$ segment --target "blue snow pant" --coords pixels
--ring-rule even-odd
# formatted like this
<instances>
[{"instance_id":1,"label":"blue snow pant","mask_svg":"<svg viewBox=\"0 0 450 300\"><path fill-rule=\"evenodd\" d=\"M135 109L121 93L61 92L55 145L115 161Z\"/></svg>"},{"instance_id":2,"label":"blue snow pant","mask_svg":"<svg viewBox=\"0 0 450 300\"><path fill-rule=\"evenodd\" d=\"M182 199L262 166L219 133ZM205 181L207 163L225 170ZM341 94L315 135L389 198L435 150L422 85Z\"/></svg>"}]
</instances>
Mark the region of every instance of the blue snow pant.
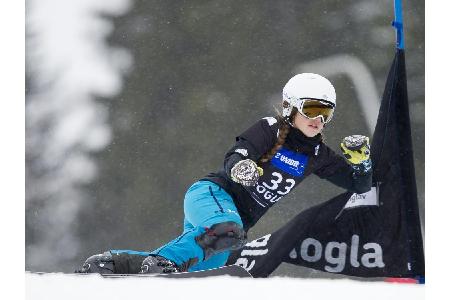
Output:
<instances>
[{"instance_id":1,"label":"blue snow pant","mask_svg":"<svg viewBox=\"0 0 450 300\"><path fill-rule=\"evenodd\" d=\"M204 254L203 249L196 243L195 238L205 232L205 228L210 228L212 225L224 222L234 222L243 227L243 223L231 196L219 186L212 182L208 181L198 181L189 188L185 196L184 203L184 230L182 234L173 240L159 248L151 252L150 254L159 255L180 265L192 258L197 258L198 262L195 266L190 267L188 271L204 270L224 266L229 256L230 252L226 251L216 254L204 261Z\"/></svg>"}]
</instances>

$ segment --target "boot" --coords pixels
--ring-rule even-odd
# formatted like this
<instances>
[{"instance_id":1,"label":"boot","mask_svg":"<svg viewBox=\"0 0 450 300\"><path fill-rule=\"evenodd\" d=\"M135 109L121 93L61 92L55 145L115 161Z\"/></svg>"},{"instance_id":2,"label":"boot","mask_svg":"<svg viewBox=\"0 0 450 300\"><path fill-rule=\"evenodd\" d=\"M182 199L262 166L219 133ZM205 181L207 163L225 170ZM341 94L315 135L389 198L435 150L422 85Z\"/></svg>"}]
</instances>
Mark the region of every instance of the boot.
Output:
<instances>
[{"instance_id":1,"label":"boot","mask_svg":"<svg viewBox=\"0 0 450 300\"><path fill-rule=\"evenodd\" d=\"M111 274L115 273L114 261L113 261L111 253L108 251L101 254L93 255L86 260L81 269L75 271L75 273L90 273Z\"/></svg>"},{"instance_id":2,"label":"boot","mask_svg":"<svg viewBox=\"0 0 450 300\"><path fill-rule=\"evenodd\" d=\"M140 273L143 274L158 273L156 274L167 273L173 273L180 272L180 270L178 266L173 262L161 256L156 255L153 255L149 256L144 260L142 264Z\"/></svg>"}]
</instances>

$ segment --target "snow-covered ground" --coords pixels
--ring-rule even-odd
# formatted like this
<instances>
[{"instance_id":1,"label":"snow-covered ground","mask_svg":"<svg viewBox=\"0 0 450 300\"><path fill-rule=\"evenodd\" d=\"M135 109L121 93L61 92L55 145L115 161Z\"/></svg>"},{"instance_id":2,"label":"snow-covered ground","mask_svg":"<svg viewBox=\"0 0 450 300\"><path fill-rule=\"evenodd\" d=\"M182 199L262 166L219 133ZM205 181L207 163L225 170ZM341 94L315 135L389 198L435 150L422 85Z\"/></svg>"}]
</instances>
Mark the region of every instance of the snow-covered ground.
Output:
<instances>
[{"instance_id":1,"label":"snow-covered ground","mask_svg":"<svg viewBox=\"0 0 450 300\"><path fill-rule=\"evenodd\" d=\"M250 279L225 276L196 279L176 279L132 277L128 278L104 278L97 274L84 275L53 273L40 275L27 272L25 276L25 291L27 300L47 300L60 299L69 300L106 299L111 300L122 299L208 299L212 300L225 299L257 299L261 298L280 299L309 299L313 300L322 299L394 300L405 299L411 300L420 299L425 299L425 285L375 282L362 282L345 279L334 280L324 279L275 278L265 279Z\"/></svg>"}]
</instances>

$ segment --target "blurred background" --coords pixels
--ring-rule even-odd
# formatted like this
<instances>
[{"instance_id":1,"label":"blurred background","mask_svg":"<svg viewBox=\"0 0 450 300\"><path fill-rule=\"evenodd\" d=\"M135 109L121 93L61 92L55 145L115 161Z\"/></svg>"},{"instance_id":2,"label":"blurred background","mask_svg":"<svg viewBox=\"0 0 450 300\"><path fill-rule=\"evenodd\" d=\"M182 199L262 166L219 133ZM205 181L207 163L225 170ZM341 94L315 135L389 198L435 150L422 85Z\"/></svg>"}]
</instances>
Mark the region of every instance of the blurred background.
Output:
<instances>
[{"instance_id":1,"label":"blurred background","mask_svg":"<svg viewBox=\"0 0 450 300\"><path fill-rule=\"evenodd\" d=\"M282 88L289 78L300 72L316 72L328 77L336 87L337 109L334 119L324 131L327 144L337 151L340 140L350 134L372 135L387 74L395 53L395 32L391 25L393 14L393 0L248 1L100 0L26 0L26 270L48 272L73 272L90 255L113 249L153 250L182 232L184 194L189 186L203 176L220 168L225 153L234 143L234 138L260 118L275 115L275 109L280 107ZM412 0L404 2L404 25L410 111L419 202L423 226L424 222L424 137L425 133L424 98L424 1ZM304 209L328 200L342 190L312 175L293 192L272 208L248 234L251 240L276 230ZM273 275L299 277L326 277L337 276L283 263Z\"/></svg>"}]
</instances>

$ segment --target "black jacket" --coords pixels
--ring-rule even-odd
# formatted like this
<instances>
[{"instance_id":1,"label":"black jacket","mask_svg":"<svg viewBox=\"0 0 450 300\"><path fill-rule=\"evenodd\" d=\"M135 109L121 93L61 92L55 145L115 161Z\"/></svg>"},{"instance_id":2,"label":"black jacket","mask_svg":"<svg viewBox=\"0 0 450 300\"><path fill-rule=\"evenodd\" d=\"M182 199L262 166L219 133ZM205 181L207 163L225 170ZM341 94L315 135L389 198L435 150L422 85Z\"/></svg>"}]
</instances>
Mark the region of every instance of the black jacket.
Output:
<instances>
[{"instance_id":1,"label":"black jacket","mask_svg":"<svg viewBox=\"0 0 450 300\"><path fill-rule=\"evenodd\" d=\"M256 186L245 187L231 180L230 172L235 163L243 159L249 158L256 162L273 147L276 142L281 122L272 116L260 120L236 138L236 144L226 154L223 168L218 173L212 173L201 179L214 182L220 186L231 195L242 219L246 231L254 225L268 209L286 195L307 176L313 173L345 189L360 193L370 191L372 180L372 172L361 174L356 174L353 169L342 156L336 155L334 151L324 144L320 134L312 138L307 137L298 129L291 127L283 147L275 154L271 160L265 163L257 163L264 171Z\"/></svg>"}]
</instances>

